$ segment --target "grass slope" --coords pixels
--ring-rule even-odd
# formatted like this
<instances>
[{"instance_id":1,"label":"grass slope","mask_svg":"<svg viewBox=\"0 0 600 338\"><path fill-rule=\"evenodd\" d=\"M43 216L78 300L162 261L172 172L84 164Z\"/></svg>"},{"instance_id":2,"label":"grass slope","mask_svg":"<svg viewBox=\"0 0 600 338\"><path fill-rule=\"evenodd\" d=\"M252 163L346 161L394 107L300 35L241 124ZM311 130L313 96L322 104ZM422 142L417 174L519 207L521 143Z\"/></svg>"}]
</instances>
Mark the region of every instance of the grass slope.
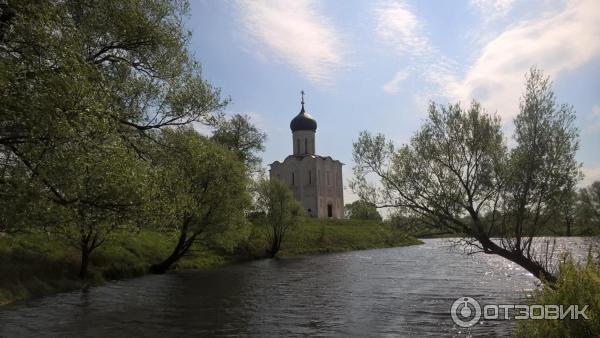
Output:
<instances>
[{"instance_id":1,"label":"grass slope","mask_svg":"<svg viewBox=\"0 0 600 338\"><path fill-rule=\"evenodd\" d=\"M369 249L421 244L422 242L402 231L395 230L389 225L375 221L323 219L305 218L299 227L292 230L284 242L280 254L283 256L290 255L309 254Z\"/></svg>"}]
</instances>

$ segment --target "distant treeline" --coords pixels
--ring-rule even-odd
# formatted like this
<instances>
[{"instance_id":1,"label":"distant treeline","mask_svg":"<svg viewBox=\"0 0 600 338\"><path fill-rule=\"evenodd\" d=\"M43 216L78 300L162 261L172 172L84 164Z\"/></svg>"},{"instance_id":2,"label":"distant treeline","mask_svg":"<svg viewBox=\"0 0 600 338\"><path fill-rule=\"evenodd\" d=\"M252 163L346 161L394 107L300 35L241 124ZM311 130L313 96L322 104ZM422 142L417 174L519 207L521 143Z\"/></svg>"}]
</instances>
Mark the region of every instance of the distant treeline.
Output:
<instances>
[{"instance_id":1,"label":"distant treeline","mask_svg":"<svg viewBox=\"0 0 600 338\"><path fill-rule=\"evenodd\" d=\"M600 236L600 181L596 181L588 186L571 192L571 198L570 203L563 204L561 208L556 208L547 216L548 223L543 227L537 231L536 236ZM464 233L450 228L444 227L444 223L437 226L430 226L420 218L399 214L392 214L387 221L395 227L403 230L417 237L451 237L459 235L464 235ZM503 235L502 229L490 227L490 235L493 237L499 237ZM490 212L483 215L483 220L491 224L494 215ZM464 217L463 221L468 223L468 217ZM495 217L501 217L500 213L496 212Z\"/></svg>"}]
</instances>

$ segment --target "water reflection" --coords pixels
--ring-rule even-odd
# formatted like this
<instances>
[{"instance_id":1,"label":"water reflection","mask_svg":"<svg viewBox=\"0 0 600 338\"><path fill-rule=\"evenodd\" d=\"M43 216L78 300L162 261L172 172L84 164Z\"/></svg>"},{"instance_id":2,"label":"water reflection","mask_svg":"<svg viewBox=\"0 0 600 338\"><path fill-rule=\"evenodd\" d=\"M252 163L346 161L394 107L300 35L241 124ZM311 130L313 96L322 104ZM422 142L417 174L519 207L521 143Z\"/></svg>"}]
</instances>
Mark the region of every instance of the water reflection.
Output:
<instances>
[{"instance_id":1,"label":"water reflection","mask_svg":"<svg viewBox=\"0 0 600 338\"><path fill-rule=\"evenodd\" d=\"M409 247L257 261L200 271L189 271L158 276L150 276L45 298L0 309L0 336L39 336L116 337L137 336L160 337L189 335L198 336L358 336L502 336L509 336L513 323L506 321L483 322L467 331L454 325L449 314L451 303L460 296L470 296L486 303L508 303L522 300L526 291L536 287L536 280L521 268L499 257L483 255L468 256L449 251L443 240L427 240L424 245ZM576 246L580 252L587 252L586 240L579 238L561 239L561 243Z\"/></svg>"}]
</instances>

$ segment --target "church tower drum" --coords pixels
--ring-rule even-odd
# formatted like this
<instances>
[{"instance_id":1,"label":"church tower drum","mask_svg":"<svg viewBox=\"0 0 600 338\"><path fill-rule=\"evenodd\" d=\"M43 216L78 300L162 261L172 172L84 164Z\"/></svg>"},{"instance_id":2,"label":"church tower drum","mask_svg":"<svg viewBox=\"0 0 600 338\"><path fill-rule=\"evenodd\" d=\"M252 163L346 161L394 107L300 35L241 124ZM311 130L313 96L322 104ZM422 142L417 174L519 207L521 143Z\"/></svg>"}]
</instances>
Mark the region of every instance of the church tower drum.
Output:
<instances>
[{"instance_id":1,"label":"church tower drum","mask_svg":"<svg viewBox=\"0 0 600 338\"><path fill-rule=\"evenodd\" d=\"M290 128L292 132L293 150L293 154L296 155L315 154L315 137L317 126L316 120L308 113L304 110L304 91L301 91L302 98L301 101L301 112L295 117L294 117L290 123Z\"/></svg>"}]
</instances>

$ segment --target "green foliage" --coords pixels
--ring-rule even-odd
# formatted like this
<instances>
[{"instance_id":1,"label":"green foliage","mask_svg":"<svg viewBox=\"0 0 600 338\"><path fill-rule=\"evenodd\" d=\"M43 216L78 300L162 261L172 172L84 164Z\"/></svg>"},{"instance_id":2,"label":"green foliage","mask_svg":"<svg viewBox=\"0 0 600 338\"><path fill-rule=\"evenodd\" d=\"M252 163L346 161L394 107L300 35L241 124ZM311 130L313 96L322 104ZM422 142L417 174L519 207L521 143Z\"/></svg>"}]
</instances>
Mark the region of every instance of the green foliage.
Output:
<instances>
[{"instance_id":1,"label":"green foliage","mask_svg":"<svg viewBox=\"0 0 600 338\"><path fill-rule=\"evenodd\" d=\"M218 122L211 138L214 141L225 146L231 151L237 154L238 158L245 164L249 172L259 172L262 159L256 154L264 150L264 143L266 140L266 134L253 125L248 115L237 114L228 119L223 119Z\"/></svg>"},{"instance_id":2,"label":"green foliage","mask_svg":"<svg viewBox=\"0 0 600 338\"><path fill-rule=\"evenodd\" d=\"M147 141L156 135L155 130L197 122L209 124L228 101L220 99L220 92L202 79L199 66L188 51L189 34L182 23L189 7L186 1L170 0L136 0L92 2L78 1L11 1L1 2L0 43L0 200L0 231L11 233L42 227L61 236L81 251L81 276L86 275L89 254L106 241L114 229L133 226L150 201L148 156L159 144Z\"/></svg>"},{"instance_id":3,"label":"green foliage","mask_svg":"<svg viewBox=\"0 0 600 338\"><path fill-rule=\"evenodd\" d=\"M176 229L179 233L179 240L173 250L172 254L154 268L156 272L163 272L185 254L197 242L201 242L208 246L232 251L238 243L245 240L250 232L244 218L244 212L249 207L248 181L245 168L233 152L216 143L201 136L191 128L164 129L157 138L162 147L156 148L152 156L152 199L161 203L148 205L148 223L159 229Z\"/></svg>"},{"instance_id":4,"label":"green foliage","mask_svg":"<svg viewBox=\"0 0 600 338\"><path fill-rule=\"evenodd\" d=\"M596 231L600 231L600 181L596 181L589 186L581 189L578 195L577 222L582 225L587 225Z\"/></svg>"},{"instance_id":5,"label":"green foliage","mask_svg":"<svg viewBox=\"0 0 600 338\"><path fill-rule=\"evenodd\" d=\"M279 250L286 234L289 230L295 227L302 212L302 208L300 204L294 197L291 191L284 182L276 178L269 180L265 178L260 178L256 188L257 192L256 209L264 215L264 225L268 226L269 246L267 250L267 255L271 257L275 256Z\"/></svg>"},{"instance_id":6,"label":"green foliage","mask_svg":"<svg viewBox=\"0 0 600 338\"><path fill-rule=\"evenodd\" d=\"M549 78L545 77L541 71L533 66L526 80L526 89L520 103L520 112L514 120L515 126L514 138L517 144L510 152L510 156L505 166L505 186L502 197L505 202L502 211L510 225L505 236L521 237L534 236L543 228L549 225L556 212L571 204L575 184L581 179L580 164L575 158L576 152L579 147L578 130L574 125L575 113L572 107L565 104L557 105Z\"/></svg>"},{"instance_id":7,"label":"green foliage","mask_svg":"<svg viewBox=\"0 0 600 338\"><path fill-rule=\"evenodd\" d=\"M362 200L358 200L350 204L345 204L345 216L350 219L375 220L381 221L382 218L376 207L376 205L370 202Z\"/></svg>"},{"instance_id":8,"label":"green foliage","mask_svg":"<svg viewBox=\"0 0 600 338\"><path fill-rule=\"evenodd\" d=\"M581 310L585 304L589 306L585 312L589 320L581 318L574 320L567 318L560 320L529 320L519 322L515 335L525 337L561 338L566 337L597 337L600 332L600 268L589 255L587 263L580 265L576 264L572 258L568 257L561 263L556 284L551 287L545 287L541 290L537 290L531 302L533 304L563 305L566 307L570 305L578 305Z\"/></svg>"},{"instance_id":9,"label":"green foliage","mask_svg":"<svg viewBox=\"0 0 600 338\"><path fill-rule=\"evenodd\" d=\"M499 118L486 113L476 101L465 109L458 104L442 106L431 103L428 118L407 144L397 148L382 135L373 136L363 131L354 145L355 177L350 184L360 198L377 204L394 207L397 213L436 228L465 235L474 239L465 241L476 250L499 255L515 262L543 280L551 281L553 277L548 266L548 260L532 250L532 242L551 222L563 205L568 204L574 185L580 178L580 165L574 157L578 146L578 132L574 125L575 114L570 106L556 104L549 80L534 66L526 77L525 93L521 99L520 111L515 120L515 147L509 151L506 145ZM492 234L503 239L499 241L491 241ZM371 175L377 176L379 183L367 178Z\"/></svg>"},{"instance_id":10,"label":"green foliage","mask_svg":"<svg viewBox=\"0 0 600 338\"><path fill-rule=\"evenodd\" d=\"M172 130L164 130L159 138L159 142L165 146L156 149L153 160L153 199L161 201L160 205L152 205L153 224L160 228L166 227L180 229L186 222L191 233L202 233L205 239L209 240L214 234L221 234L230 225L234 234L243 233L243 213L249 204L248 183L244 166L239 162L234 154L216 143L201 136L191 128L180 128ZM219 236L222 246L234 246L225 243L227 236Z\"/></svg>"}]
</instances>

